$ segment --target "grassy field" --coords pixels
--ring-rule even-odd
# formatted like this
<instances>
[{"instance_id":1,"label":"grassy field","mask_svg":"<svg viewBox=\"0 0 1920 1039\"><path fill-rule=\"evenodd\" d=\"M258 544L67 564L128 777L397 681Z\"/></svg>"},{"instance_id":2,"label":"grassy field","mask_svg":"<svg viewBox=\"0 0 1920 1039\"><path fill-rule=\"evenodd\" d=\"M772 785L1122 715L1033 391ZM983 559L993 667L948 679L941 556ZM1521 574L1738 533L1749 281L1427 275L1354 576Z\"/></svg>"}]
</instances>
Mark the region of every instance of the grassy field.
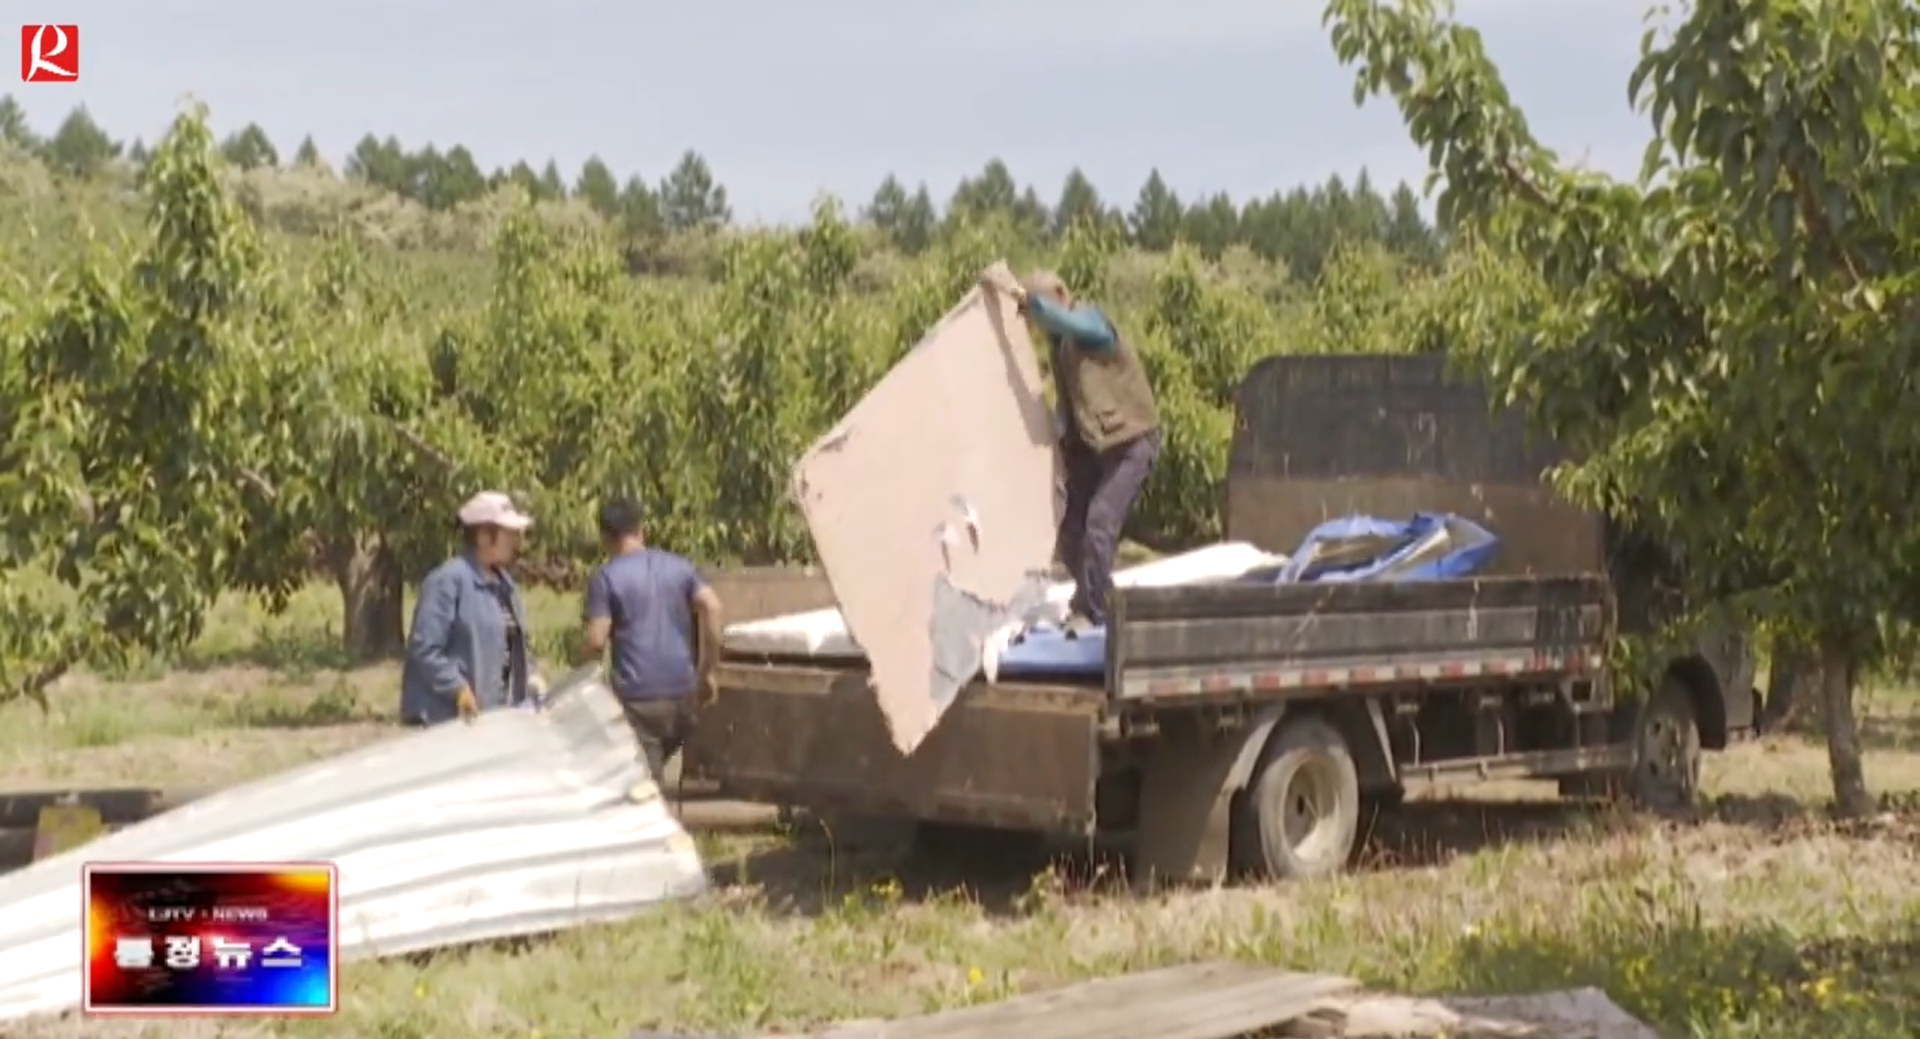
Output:
<instances>
[{"instance_id":1,"label":"grassy field","mask_svg":"<svg viewBox=\"0 0 1920 1039\"><path fill-rule=\"evenodd\" d=\"M991 861L933 864L906 859L897 834L794 832L702 837L720 887L709 901L514 949L484 948L345 968L340 1015L315 1022L50 1022L21 1033L39 1036L293 1036L410 1039L614 1037L643 1026L749 1035L841 1018L889 1016L981 1002L1084 978L1217 956L1353 975L1377 987L1414 992L1519 992L1594 984L1669 1035L1879 1037L1914 1033L1920 1010L1920 696L1880 689L1867 697L1870 780L1891 805L1883 819L1842 827L1824 820L1825 758L1820 747L1788 737L1747 745L1709 759L1712 804L1684 824L1564 808L1528 784L1412 805L1373 836L1369 868L1328 883L1128 897L1087 864ZM239 600L223 606L205 638L169 670L66 680L46 713L26 704L0 710L0 788L72 784L216 785L257 776L393 734L379 719L396 700L394 671L338 672L330 645L332 596L317 589L281 618L262 619ZM556 633L572 618L572 601L538 595L534 611Z\"/></svg>"}]
</instances>

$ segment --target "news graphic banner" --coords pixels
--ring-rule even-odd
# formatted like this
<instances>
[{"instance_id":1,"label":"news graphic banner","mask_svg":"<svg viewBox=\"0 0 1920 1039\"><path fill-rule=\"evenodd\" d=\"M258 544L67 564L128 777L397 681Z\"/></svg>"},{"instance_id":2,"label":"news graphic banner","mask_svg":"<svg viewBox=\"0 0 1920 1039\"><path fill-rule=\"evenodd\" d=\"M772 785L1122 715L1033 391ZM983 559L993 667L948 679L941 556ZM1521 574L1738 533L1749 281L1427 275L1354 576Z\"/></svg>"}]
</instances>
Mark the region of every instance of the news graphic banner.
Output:
<instances>
[{"instance_id":1,"label":"news graphic banner","mask_svg":"<svg viewBox=\"0 0 1920 1039\"><path fill-rule=\"evenodd\" d=\"M337 871L326 863L222 864L144 864L91 863L84 866L85 940L83 1012L95 1014L323 1014L337 1007Z\"/></svg>"}]
</instances>

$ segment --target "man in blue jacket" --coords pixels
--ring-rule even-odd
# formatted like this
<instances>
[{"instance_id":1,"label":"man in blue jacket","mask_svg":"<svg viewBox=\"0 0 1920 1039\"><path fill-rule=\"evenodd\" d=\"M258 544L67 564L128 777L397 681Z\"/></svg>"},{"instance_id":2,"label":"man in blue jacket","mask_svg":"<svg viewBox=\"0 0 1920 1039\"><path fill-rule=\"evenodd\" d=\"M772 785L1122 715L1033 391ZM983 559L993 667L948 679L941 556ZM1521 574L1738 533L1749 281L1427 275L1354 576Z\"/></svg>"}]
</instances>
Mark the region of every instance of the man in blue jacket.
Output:
<instances>
[{"instance_id":1,"label":"man in blue jacket","mask_svg":"<svg viewBox=\"0 0 1920 1039\"><path fill-rule=\"evenodd\" d=\"M1046 340L1054 383L1061 452L1066 472L1066 508L1058 535L1057 554L1076 583L1067 631L1106 624L1115 556L1125 519L1156 463L1163 439L1157 404L1140 357L1099 307L1076 301L1059 275L1041 270L1020 283L989 275L986 286L1011 296Z\"/></svg>"}]
</instances>

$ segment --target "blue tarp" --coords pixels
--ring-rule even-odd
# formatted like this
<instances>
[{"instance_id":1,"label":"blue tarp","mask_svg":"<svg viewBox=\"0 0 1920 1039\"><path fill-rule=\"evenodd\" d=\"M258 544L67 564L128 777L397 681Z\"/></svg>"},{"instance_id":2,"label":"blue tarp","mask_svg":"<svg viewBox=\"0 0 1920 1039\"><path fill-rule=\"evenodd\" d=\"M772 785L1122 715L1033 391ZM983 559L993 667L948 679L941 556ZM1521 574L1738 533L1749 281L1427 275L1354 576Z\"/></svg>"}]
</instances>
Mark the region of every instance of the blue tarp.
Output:
<instances>
[{"instance_id":1,"label":"blue tarp","mask_svg":"<svg viewBox=\"0 0 1920 1039\"><path fill-rule=\"evenodd\" d=\"M1498 539L1484 528L1454 514L1416 513L1411 519L1397 522L1362 516L1351 516L1326 522L1311 530L1277 577L1281 583L1383 580L1396 581L1440 580L1470 575L1487 565L1497 547Z\"/></svg>"},{"instance_id":2,"label":"blue tarp","mask_svg":"<svg viewBox=\"0 0 1920 1039\"><path fill-rule=\"evenodd\" d=\"M1365 581L1422 581L1465 577L1485 568L1498 546L1498 538L1481 526L1454 514L1418 513L1403 522L1356 515L1329 521L1311 530L1277 575L1264 574L1240 579L1281 583L1319 583ZM1050 626L1037 626L1007 648L1000 659L999 674L1011 678L1099 677L1104 669L1106 632L1096 627L1070 637Z\"/></svg>"}]
</instances>

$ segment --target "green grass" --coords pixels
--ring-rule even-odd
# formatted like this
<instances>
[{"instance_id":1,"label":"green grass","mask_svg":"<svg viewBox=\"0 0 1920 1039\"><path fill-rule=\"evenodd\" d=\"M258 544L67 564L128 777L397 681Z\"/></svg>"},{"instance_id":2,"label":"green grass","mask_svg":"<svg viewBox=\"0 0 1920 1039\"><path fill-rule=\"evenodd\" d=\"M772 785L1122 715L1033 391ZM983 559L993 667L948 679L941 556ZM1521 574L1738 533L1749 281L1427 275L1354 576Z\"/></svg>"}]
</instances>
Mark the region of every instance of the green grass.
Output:
<instances>
[{"instance_id":1,"label":"green grass","mask_svg":"<svg viewBox=\"0 0 1920 1039\"><path fill-rule=\"evenodd\" d=\"M1525 783L1473 792L1483 801L1417 804L1373 842L1374 867L1325 883L1181 892L1146 899L1122 892L1088 864L996 859L954 865L907 858L895 832L810 830L700 836L718 885L711 898L617 925L585 928L537 942L346 966L340 1015L323 1021L46 1022L32 1036L299 1037L612 1037L640 1027L750 1035L854 1017L885 1017L968 1005L1093 977L1217 956L1354 976L1379 989L1426 993L1513 993L1594 985L1668 1035L1729 1039L1751 1036L1885 1037L1912 1033L1919 1020L1920 826L1911 812L1841 827L1824 819L1825 753L1801 738L1780 738L1738 747L1709 761L1710 809L1685 826L1567 809ZM27 704L0 709L0 785L238 782L395 734L379 719L396 697L392 667L345 673L326 667L333 598L319 588L278 619L229 602L177 671L118 682L78 675L57 688L49 714ZM1864 698L1873 743L1866 763L1874 788L1910 805L1920 793L1920 698L1883 689ZM554 632L571 624L572 597L536 593L534 612Z\"/></svg>"}]
</instances>

